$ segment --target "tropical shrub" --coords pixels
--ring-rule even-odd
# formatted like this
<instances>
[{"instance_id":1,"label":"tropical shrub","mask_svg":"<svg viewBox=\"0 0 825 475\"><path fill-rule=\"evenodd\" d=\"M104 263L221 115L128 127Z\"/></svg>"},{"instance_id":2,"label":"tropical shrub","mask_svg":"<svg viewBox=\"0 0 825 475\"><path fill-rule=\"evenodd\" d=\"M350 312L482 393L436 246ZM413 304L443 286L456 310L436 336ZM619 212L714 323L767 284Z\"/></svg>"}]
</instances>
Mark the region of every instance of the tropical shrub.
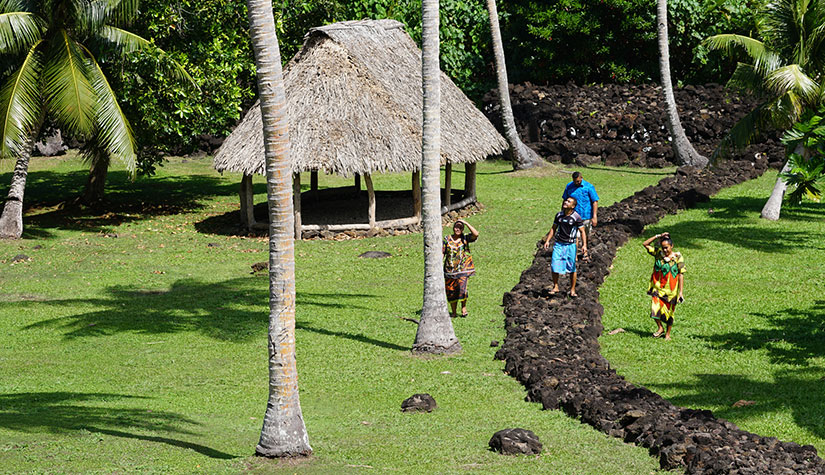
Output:
<instances>
[{"instance_id":1,"label":"tropical shrub","mask_svg":"<svg viewBox=\"0 0 825 475\"><path fill-rule=\"evenodd\" d=\"M804 114L801 120L795 123L782 137L782 142L787 146L788 154L789 171L782 173L783 178L792 191L786 195L786 200L793 204L799 204L805 197L819 203L825 181L825 121L825 108L820 108L817 112L809 111ZM796 152L803 149L803 153Z\"/></svg>"}]
</instances>

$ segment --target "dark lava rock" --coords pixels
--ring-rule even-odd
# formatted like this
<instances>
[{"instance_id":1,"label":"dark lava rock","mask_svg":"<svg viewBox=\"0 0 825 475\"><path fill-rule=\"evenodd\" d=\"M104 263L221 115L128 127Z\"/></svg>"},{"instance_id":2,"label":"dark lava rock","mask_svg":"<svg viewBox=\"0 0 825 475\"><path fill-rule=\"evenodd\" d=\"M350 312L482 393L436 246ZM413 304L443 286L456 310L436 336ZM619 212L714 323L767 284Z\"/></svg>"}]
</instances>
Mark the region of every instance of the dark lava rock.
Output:
<instances>
[{"instance_id":1,"label":"dark lava rock","mask_svg":"<svg viewBox=\"0 0 825 475\"><path fill-rule=\"evenodd\" d=\"M498 347L500 343L499 342L498 340L492 340L490 344L491 347Z\"/></svg>"},{"instance_id":2,"label":"dark lava rock","mask_svg":"<svg viewBox=\"0 0 825 475\"><path fill-rule=\"evenodd\" d=\"M358 257L363 258L369 258L378 259L390 257L393 255L391 254L386 252L380 251L368 251L359 255Z\"/></svg>"},{"instance_id":3,"label":"dark lava rock","mask_svg":"<svg viewBox=\"0 0 825 475\"><path fill-rule=\"evenodd\" d=\"M270 263L266 262L258 262L251 265L252 271L251 273L254 274L254 273L268 269Z\"/></svg>"},{"instance_id":4,"label":"dark lava rock","mask_svg":"<svg viewBox=\"0 0 825 475\"><path fill-rule=\"evenodd\" d=\"M401 409L404 412L431 412L437 408L436 400L430 395L425 393L423 394L415 394L402 402Z\"/></svg>"},{"instance_id":5,"label":"dark lava rock","mask_svg":"<svg viewBox=\"0 0 825 475\"><path fill-rule=\"evenodd\" d=\"M24 262L30 260L31 260L30 257L24 254L18 254L12 258L11 263L15 263Z\"/></svg>"},{"instance_id":6,"label":"dark lava rock","mask_svg":"<svg viewBox=\"0 0 825 475\"><path fill-rule=\"evenodd\" d=\"M220 247L220 244L216 243L209 243L208 242L207 247L213 248L216 247Z\"/></svg>"},{"instance_id":7,"label":"dark lava rock","mask_svg":"<svg viewBox=\"0 0 825 475\"><path fill-rule=\"evenodd\" d=\"M536 435L531 431L519 428L506 429L496 432L489 441L489 445L491 449L505 455L517 455L521 454L528 455L533 455L541 453L542 445Z\"/></svg>"},{"instance_id":8,"label":"dark lava rock","mask_svg":"<svg viewBox=\"0 0 825 475\"><path fill-rule=\"evenodd\" d=\"M38 250L42 249L42 245L38 245L40 244L34 246L33 245L32 250Z\"/></svg>"}]
</instances>

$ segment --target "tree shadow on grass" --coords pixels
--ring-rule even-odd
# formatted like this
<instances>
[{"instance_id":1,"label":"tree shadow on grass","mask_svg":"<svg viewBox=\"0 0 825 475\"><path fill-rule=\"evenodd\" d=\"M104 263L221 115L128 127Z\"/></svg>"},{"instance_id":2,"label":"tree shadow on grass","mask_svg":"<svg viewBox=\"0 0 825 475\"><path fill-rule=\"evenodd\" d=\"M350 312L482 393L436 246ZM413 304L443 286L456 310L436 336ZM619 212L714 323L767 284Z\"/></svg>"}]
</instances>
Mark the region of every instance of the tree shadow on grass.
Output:
<instances>
[{"instance_id":1,"label":"tree shadow on grass","mask_svg":"<svg viewBox=\"0 0 825 475\"><path fill-rule=\"evenodd\" d=\"M104 204L96 208L83 207L73 203L74 198L79 194L88 175L85 171L61 173L49 171L30 172L26 191L24 225L24 238L47 238L52 236L51 229L70 229L91 232L107 232L125 222L138 221L153 216L177 214L200 210L204 208L202 201L209 198L236 194L236 186L218 177L203 175L159 176L140 178L132 183L125 171L113 171L109 173ZM6 178L4 173L0 178L0 184Z\"/></svg>"},{"instance_id":2,"label":"tree shadow on grass","mask_svg":"<svg viewBox=\"0 0 825 475\"><path fill-rule=\"evenodd\" d=\"M268 290L260 279L249 277L214 283L204 283L191 279L178 280L167 289L144 289L120 286L108 287L106 297L91 299L71 299L24 302L27 307L46 306L59 308L96 307L93 311L43 320L25 326L24 330L51 328L62 331L66 339L107 336L122 333L153 334L167 334L183 332L198 332L218 340L235 341L246 341L267 331L269 315L268 302ZM299 309L303 307L318 307L332 309L353 309L369 311L369 307L358 305L363 301L377 296L364 294L320 293L298 292L296 302ZM297 328L321 334L335 336L391 349L406 349L394 344L372 338L368 335L334 331L298 322ZM22 302L0 302L0 311L7 307L19 310Z\"/></svg>"},{"instance_id":3,"label":"tree shadow on grass","mask_svg":"<svg viewBox=\"0 0 825 475\"><path fill-rule=\"evenodd\" d=\"M668 399L673 403L685 407L727 406L713 411L716 416L735 421L756 420L773 413L789 411L796 425L807 430L819 438L825 438L825 391L823 391L822 370L817 368L803 368L796 370L780 370L774 373L773 381L760 381L740 375L716 374L699 374L697 382L658 385L653 383L648 386L653 390L676 389L682 394ZM733 408L734 403L741 400L752 401L756 404Z\"/></svg>"},{"instance_id":4,"label":"tree shadow on grass","mask_svg":"<svg viewBox=\"0 0 825 475\"><path fill-rule=\"evenodd\" d=\"M768 253L786 253L795 246L802 245L810 247L810 233L790 230L786 228L772 228L756 225L739 225L737 221L755 213L759 213L764 204L763 200L756 198L738 197L733 199L713 199L708 203L702 203L699 207L709 210L707 218L685 221L666 226L659 224L650 225L645 231L646 235L667 231L672 235L675 248L702 248L701 241L716 241L747 249ZM794 211L790 210L788 219L795 219ZM798 208L804 211L809 208ZM784 213L782 219L786 219Z\"/></svg>"},{"instance_id":5,"label":"tree shadow on grass","mask_svg":"<svg viewBox=\"0 0 825 475\"><path fill-rule=\"evenodd\" d=\"M197 435L192 430L184 428L200 424L179 414L163 411L154 411L139 407L127 408L114 408L91 405L96 402L105 403L109 401L126 399L138 402L149 398L135 396L103 393L47 392L17 393L0 394L0 427L22 432L37 432L62 433L86 431L92 433L99 433L117 437L161 443L195 451L210 458L223 459L233 459L235 456L198 444L179 439L155 435L145 435L135 432L167 433L182 436Z\"/></svg>"},{"instance_id":6,"label":"tree shadow on grass","mask_svg":"<svg viewBox=\"0 0 825 475\"><path fill-rule=\"evenodd\" d=\"M754 313L747 316L760 318L768 324L770 328L757 328L744 332L733 332L711 335L702 337L713 349L744 352L755 350L765 350L772 363L805 366L809 365L811 359L825 356L825 300L818 300L807 310L791 308L772 313Z\"/></svg>"}]
</instances>

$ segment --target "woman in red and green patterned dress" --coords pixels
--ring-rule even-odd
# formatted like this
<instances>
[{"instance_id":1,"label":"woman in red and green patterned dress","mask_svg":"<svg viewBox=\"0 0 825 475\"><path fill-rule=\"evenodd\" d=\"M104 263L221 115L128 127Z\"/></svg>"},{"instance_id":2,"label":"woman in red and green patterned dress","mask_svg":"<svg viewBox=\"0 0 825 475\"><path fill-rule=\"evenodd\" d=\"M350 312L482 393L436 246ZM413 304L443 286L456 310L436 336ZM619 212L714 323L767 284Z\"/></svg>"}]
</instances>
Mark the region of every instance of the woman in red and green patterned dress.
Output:
<instances>
[{"instance_id":1,"label":"woman in red and green patterned dress","mask_svg":"<svg viewBox=\"0 0 825 475\"><path fill-rule=\"evenodd\" d=\"M676 305L684 300L683 294L685 269L683 256L678 252L674 251L672 241L668 232L653 236L642 244L649 254L655 258L654 266L649 285L648 294L652 297L651 310L651 315L658 327L653 336L658 337L664 334L666 340L670 340ZM660 239L659 247L655 248L650 244L656 239Z\"/></svg>"},{"instance_id":2,"label":"woman in red and green patterned dress","mask_svg":"<svg viewBox=\"0 0 825 475\"><path fill-rule=\"evenodd\" d=\"M445 283L447 298L450 305L450 317L456 317L457 305L460 300L462 311L461 316L465 318L468 314L466 305L468 296L467 287L468 277L476 273L470 252L469 243L476 241L479 235L478 231L466 221L460 219L453 224L453 233L444 238L442 247L444 267ZM469 228L470 234L463 234L465 225Z\"/></svg>"}]
</instances>

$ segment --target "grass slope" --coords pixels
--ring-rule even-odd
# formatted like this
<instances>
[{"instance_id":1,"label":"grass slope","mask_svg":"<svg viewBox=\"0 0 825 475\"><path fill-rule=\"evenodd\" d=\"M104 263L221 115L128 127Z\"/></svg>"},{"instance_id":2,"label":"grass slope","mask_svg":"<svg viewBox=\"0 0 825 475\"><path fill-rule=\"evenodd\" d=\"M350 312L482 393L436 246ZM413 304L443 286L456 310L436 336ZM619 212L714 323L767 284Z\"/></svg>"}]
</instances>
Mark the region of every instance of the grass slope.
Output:
<instances>
[{"instance_id":1,"label":"grass slope","mask_svg":"<svg viewBox=\"0 0 825 475\"><path fill-rule=\"evenodd\" d=\"M678 405L708 409L748 431L815 446L821 454L825 449L825 286L824 205L812 203L784 209L780 222L768 222L758 217L777 174L768 172L764 177L723 191L708 203L675 216L669 216L645 231L645 237L669 230L675 246L686 258L685 303L677 308L672 343L649 337L656 326L649 317L650 303L645 293L653 262L640 245L644 238L634 239L619 251L612 273L601 289L601 302L605 308L605 331L621 326L628 332L600 338L605 357L630 381L646 386ZM754 405L732 407L739 400L754 401Z\"/></svg>"},{"instance_id":2,"label":"grass slope","mask_svg":"<svg viewBox=\"0 0 825 475\"><path fill-rule=\"evenodd\" d=\"M482 233L474 251L478 273L471 281L470 317L453 321L465 353L453 358L417 359L409 355L416 327L398 317L415 317L421 303L423 273L420 235L337 242L309 241L297 243L297 334L301 401L315 456L304 462L270 462L251 457L258 437L267 394L266 335L268 313L266 276L250 275L250 263L267 260L266 240L231 236L216 225L237 209L238 176L213 173L209 159L171 161L155 177L128 184L122 169L111 172L106 213L61 209L59 203L81 189L86 171L76 158L33 159L27 196L30 209L23 241L0 242L0 472L226 472L279 470L305 473L356 472L371 467L381 472L415 473L472 471L522 473L651 473L658 465L643 449L621 443L555 411L542 412L539 405L525 403L523 387L502 372L489 341L503 339L501 300L530 262L535 244L547 230L569 175L552 166L540 171L510 173L506 162L479 165L478 193L487 211L469 219ZM590 168L585 177L598 186L602 207L660 179L667 171ZM502 457L487 450L487 442L494 431L516 426L534 430L546 446L540 457ZM400 401L416 392L430 392L440 407L429 415L401 414ZM406 189L408 175L377 177L378 189ZM362 260L356 256L371 249L392 252L390 259ZM322 187L346 183L334 177L321 177ZM11 265L11 258L23 252L32 260ZM263 200L264 187L260 177L256 178L257 200ZM0 180L8 183L10 164L6 162ZM677 328L677 340L685 338L686 324Z\"/></svg>"}]
</instances>

